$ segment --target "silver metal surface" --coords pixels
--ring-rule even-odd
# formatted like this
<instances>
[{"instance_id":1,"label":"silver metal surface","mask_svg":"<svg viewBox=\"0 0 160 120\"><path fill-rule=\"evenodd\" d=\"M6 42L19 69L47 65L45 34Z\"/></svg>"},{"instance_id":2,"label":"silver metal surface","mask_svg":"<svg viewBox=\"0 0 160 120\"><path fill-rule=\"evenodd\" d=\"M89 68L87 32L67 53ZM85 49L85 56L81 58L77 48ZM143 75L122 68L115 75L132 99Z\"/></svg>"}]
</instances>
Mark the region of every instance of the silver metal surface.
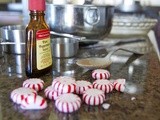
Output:
<instances>
[{"instance_id":1,"label":"silver metal surface","mask_svg":"<svg viewBox=\"0 0 160 120\"><path fill-rule=\"evenodd\" d=\"M122 3L116 7L117 9L123 12L140 12L138 13L142 12L142 6L139 4L141 3L135 0L122 0Z\"/></svg>"},{"instance_id":2,"label":"silver metal surface","mask_svg":"<svg viewBox=\"0 0 160 120\"><path fill-rule=\"evenodd\" d=\"M65 33L74 35L81 36L92 39L96 39L98 38L100 39L106 37L109 33L111 29L112 25L112 19L114 10L113 7L109 6L103 6L83 5L73 5L69 4L65 5L61 5L47 4L46 7L46 20L52 32L53 31L59 33Z\"/></svg>"},{"instance_id":3,"label":"silver metal surface","mask_svg":"<svg viewBox=\"0 0 160 120\"><path fill-rule=\"evenodd\" d=\"M17 25L13 25L9 26L4 26L0 28L1 34L1 38L4 40L1 42L3 45L3 42L7 44L4 45L4 52L16 54L24 54L25 52L25 43L24 45L25 41L25 26ZM9 44L10 43L12 44Z\"/></svg>"},{"instance_id":4,"label":"silver metal surface","mask_svg":"<svg viewBox=\"0 0 160 120\"><path fill-rule=\"evenodd\" d=\"M81 37L69 34L62 33L58 33L53 31L50 31L50 34L62 37L72 38L78 40L82 40L87 39L85 37Z\"/></svg>"},{"instance_id":5,"label":"silver metal surface","mask_svg":"<svg viewBox=\"0 0 160 120\"><path fill-rule=\"evenodd\" d=\"M54 38L50 41L52 41L52 53L54 57L59 57L57 58L64 57L72 57L76 55L78 51L79 47L79 43L76 39L66 38Z\"/></svg>"},{"instance_id":6,"label":"silver metal surface","mask_svg":"<svg viewBox=\"0 0 160 120\"><path fill-rule=\"evenodd\" d=\"M26 43L22 43L10 42L0 42L1 45L12 45L21 44L22 45ZM1 39L1 38L0 37L0 39Z\"/></svg>"}]
</instances>

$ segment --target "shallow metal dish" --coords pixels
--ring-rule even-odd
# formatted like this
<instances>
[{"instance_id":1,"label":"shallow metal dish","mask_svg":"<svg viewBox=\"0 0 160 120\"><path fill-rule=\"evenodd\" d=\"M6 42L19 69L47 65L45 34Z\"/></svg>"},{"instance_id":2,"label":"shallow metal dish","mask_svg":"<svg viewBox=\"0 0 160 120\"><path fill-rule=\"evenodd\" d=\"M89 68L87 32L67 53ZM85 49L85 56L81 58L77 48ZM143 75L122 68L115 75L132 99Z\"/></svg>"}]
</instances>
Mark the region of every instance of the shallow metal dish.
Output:
<instances>
[{"instance_id":1,"label":"shallow metal dish","mask_svg":"<svg viewBox=\"0 0 160 120\"><path fill-rule=\"evenodd\" d=\"M112 19L114 10L112 6L104 6L84 5L75 5L69 4L65 5L61 5L47 4L46 7L46 20L52 31L59 33L66 33L74 35L81 36L92 39L100 39L106 37L110 32L112 25Z\"/></svg>"}]
</instances>

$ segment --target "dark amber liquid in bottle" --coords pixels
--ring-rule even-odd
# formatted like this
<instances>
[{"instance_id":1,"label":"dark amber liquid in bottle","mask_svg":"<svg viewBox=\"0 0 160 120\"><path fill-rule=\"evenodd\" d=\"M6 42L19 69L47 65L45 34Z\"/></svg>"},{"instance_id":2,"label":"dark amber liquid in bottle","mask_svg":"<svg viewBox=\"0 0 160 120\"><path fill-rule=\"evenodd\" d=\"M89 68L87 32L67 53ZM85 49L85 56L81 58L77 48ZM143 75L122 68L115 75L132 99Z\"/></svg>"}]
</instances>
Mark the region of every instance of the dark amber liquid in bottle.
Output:
<instances>
[{"instance_id":1,"label":"dark amber liquid in bottle","mask_svg":"<svg viewBox=\"0 0 160 120\"><path fill-rule=\"evenodd\" d=\"M37 56L39 53L36 47L37 47L37 39L36 35L37 31L42 30L49 30L49 28L45 21L44 16L44 12L42 11L31 11L30 14L30 21L26 29L26 55L25 59L26 69L25 67L26 71L26 75L29 77L39 77L50 72L51 72L52 68L52 62L49 66L46 67L42 69L38 69L37 66ZM52 58L51 52L51 50L49 54L50 55L51 55L49 58L53 59ZM51 59L51 63L52 61Z\"/></svg>"}]
</instances>

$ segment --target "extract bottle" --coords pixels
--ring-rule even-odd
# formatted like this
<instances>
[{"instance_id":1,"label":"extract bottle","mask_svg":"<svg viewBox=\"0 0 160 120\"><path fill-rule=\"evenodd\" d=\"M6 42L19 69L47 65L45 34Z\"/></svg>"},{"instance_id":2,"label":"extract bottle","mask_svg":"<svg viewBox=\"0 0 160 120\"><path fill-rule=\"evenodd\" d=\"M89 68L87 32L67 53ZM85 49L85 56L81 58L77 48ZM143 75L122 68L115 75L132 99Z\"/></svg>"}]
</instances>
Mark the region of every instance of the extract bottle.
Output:
<instances>
[{"instance_id":1,"label":"extract bottle","mask_svg":"<svg viewBox=\"0 0 160 120\"><path fill-rule=\"evenodd\" d=\"M25 64L26 76L29 77L39 77L50 72L52 69L52 56L51 52L50 35L50 31L48 25L47 26L44 16L46 15L44 14L45 8L45 0L29 0L28 3L29 8L30 12L30 20L28 25L26 28L26 49Z\"/></svg>"}]
</instances>

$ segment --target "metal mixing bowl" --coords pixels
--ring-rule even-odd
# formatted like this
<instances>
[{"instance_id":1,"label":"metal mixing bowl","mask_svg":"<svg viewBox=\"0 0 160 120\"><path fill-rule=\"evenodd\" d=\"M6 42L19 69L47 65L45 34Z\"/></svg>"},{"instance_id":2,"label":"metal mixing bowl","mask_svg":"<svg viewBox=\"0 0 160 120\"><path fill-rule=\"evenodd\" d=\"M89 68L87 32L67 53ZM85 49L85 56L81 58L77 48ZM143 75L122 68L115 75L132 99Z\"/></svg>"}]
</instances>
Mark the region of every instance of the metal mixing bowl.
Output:
<instances>
[{"instance_id":1,"label":"metal mixing bowl","mask_svg":"<svg viewBox=\"0 0 160 120\"><path fill-rule=\"evenodd\" d=\"M74 35L81 36L91 39L101 39L107 36L110 32L112 25L112 20L114 9L112 6L104 6L84 5L72 5L74 4L61 5L47 4L46 7L46 20L52 32L53 31L59 33L65 33Z\"/></svg>"}]
</instances>

